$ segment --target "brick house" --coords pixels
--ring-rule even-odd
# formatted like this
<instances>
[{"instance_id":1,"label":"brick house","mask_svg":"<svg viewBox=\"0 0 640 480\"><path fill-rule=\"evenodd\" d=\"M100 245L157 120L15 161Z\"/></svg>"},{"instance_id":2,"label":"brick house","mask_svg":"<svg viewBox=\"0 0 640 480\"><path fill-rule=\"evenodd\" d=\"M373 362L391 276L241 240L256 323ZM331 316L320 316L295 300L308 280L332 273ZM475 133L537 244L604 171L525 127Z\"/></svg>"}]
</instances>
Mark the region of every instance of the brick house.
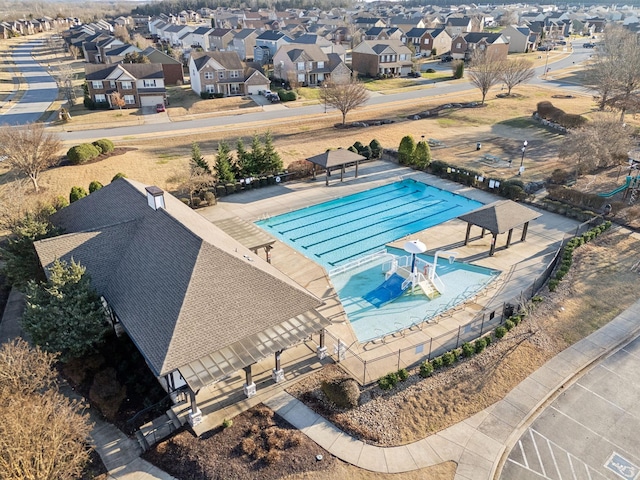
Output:
<instances>
[{"instance_id":1,"label":"brick house","mask_svg":"<svg viewBox=\"0 0 640 480\"><path fill-rule=\"evenodd\" d=\"M247 68L240 59L236 52L208 52L192 53L189 62L189 70L192 90L199 95L205 92L212 94L222 94L227 96L256 94L268 88L270 81L259 71L252 68Z\"/></svg>"},{"instance_id":2,"label":"brick house","mask_svg":"<svg viewBox=\"0 0 640 480\"><path fill-rule=\"evenodd\" d=\"M426 56L431 56L434 49L437 55L441 55L450 51L451 49L451 37L444 28L437 29L415 28L407 32L407 42L412 44L417 55Z\"/></svg>"},{"instance_id":3,"label":"brick house","mask_svg":"<svg viewBox=\"0 0 640 480\"><path fill-rule=\"evenodd\" d=\"M372 77L380 75L392 75L397 76L408 75L412 68L412 53L410 49L399 41L389 40L384 41L363 41L352 50L352 68L354 72Z\"/></svg>"},{"instance_id":4,"label":"brick house","mask_svg":"<svg viewBox=\"0 0 640 480\"><path fill-rule=\"evenodd\" d=\"M476 50L489 52L493 52L492 54L493 58L506 59L508 54L509 46L509 41L505 36L500 33L470 32L472 33L460 34L453 38L451 44L451 54L454 59L458 59L469 60Z\"/></svg>"},{"instance_id":5,"label":"brick house","mask_svg":"<svg viewBox=\"0 0 640 480\"><path fill-rule=\"evenodd\" d=\"M164 75L165 85L171 85L184 84L184 68L182 63L174 58L152 47L148 47L141 53L146 57L147 57L152 64L161 64Z\"/></svg>"},{"instance_id":6,"label":"brick house","mask_svg":"<svg viewBox=\"0 0 640 480\"><path fill-rule=\"evenodd\" d=\"M112 65L88 64L85 67L85 77L88 88L88 96L97 103L107 103L113 108L111 94L118 92L126 102L124 108L150 107L165 103L166 95L162 65L156 64L116 64Z\"/></svg>"},{"instance_id":7,"label":"brick house","mask_svg":"<svg viewBox=\"0 0 640 480\"><path fill-rule=\"evenodd\" d=\"M325 54L319 46L314 44L291 44L280 47L273 58L274 68L274 77L294 83L315 86L330 78L336 83L348 83L351 77L351 71L341 60L338 54Z\"/></svg>"}]
</instances>

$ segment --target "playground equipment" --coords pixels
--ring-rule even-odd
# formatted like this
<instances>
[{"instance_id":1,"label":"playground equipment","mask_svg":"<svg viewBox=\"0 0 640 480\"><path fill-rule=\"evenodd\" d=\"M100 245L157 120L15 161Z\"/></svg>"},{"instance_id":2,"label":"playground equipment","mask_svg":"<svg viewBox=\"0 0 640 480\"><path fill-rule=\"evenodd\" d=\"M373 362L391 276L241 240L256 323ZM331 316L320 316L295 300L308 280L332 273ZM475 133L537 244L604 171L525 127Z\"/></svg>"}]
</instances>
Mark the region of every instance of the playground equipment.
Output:
<instances>
[{"instance_id":1,"label":"playground equipment","mask_svg":"<svg viewBox=\"0 0 640 480\"><path fill-rule=\"evenodd\" d=\"M619 193L625 190L631 186L632 180L632 175L631 177L630 175L626 177L626 180L624 184L620 186L609 192L604 192L598 193L598 196L605 198L610 198L618 193Z\"/></svg>"},{"instance_id":2,"label":"playground equipment","mask_svg":"<svg viewBox=\"0 0 640 480\"><path fill-rule=\"evenodd\" d=\"M444 285L437 275L436 270L438 257L449 255L449 262L453 263L458 253L451 251L437 251L432 264L421 259L417 255L426 251L426 246L419 240L405 242L404 249L410 256L393 256L392 260L384 264L385 276L385 281L375 289L362 297L367 301L378 308L398 298L410 289L412 293L420 292L430 299L436 298L444 292Z\"/></svg>"}]
</instances>

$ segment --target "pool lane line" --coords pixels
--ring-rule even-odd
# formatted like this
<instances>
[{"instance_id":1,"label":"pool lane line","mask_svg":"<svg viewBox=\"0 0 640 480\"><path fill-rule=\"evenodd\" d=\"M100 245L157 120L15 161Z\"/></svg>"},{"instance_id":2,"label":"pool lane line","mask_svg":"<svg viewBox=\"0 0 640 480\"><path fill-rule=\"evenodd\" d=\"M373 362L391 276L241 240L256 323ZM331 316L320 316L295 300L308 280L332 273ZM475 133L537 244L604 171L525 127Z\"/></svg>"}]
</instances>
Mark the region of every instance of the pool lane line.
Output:
<instances>
[{"instance_id":1,"label":"pool lane line","mask_svg":"<svg viewBox=\"0 0 640 480\"><path fill-rule=\"evenodd\" d=\"M356 219L336 224L332 224L326 228L302 235L298 237L289 237L290 240L296 242L304 238L320 234L347 225L356 223L361 220L362 220L385 213L391 212L397 209L404 208L408 205L418 204L418 202L412 201L406 201L400 204L392 206L383 210L379 209L372 214L361 216ZM421 207L408 213L425 208L431 208L443 202L445 200L436 200L428 203L424 202L420 202ZM319 225L323 222L319 222L313 225ZM396 198L400 201L400 196ZM326 219L324 220L328 221L332 219ZM368 225L377 225L375 223ZM280 232L278 233L282 234L285 232ZM406 212L402 213L406 215Z\"/></svg>"},{"instance_id":2,"label":"pool lane line","mask_svg":"<svg viewBox=\"0 0 640 480\"><path fill-rule=\"evenodd\" d=\"M377 197L392 194L410 187L409 185L402 185L397 188L389 189L376 195L364 196L353 201L344 203L328 208L324 208L313 212L309 212L305 215L296 216L295 218L289 218L280 222L270 224L269 227L274 228L295 221L300 220L341 208L355 205L364 201L368 201ZM325 202L299 210L302 212L308 209L318 207L326 203L333 202L337 200L330 200L332 201ZM400 198L405 195L401 195L393 198ZM416 193L423 190L417 190L413 193Z\"/></svg>"},{"instance_id":3,"label":"pool lane line","mask_svg":"<svg viewBox=\"0 0 640 480\"><path fill-rule=\"evenodd\" d=\"M393 228L379 232L378 231L375 235L371 235L360 239L356 242L351 243L348 245L353 245L372 238L376 236L390 232L395 230L399 228L405 227L414 223L420 222L426 219L457 208L462 206L458 204L454 205L454 206L426 216L416 220L400 225L396 226ZM338 263L357 256L362 254L362 252L356 254L345 257L335 262L328 262L331 266L336 266ZM322 258L322 256L335 251L345 248L345 245L329 250L323 252L319 254L315 254L318 258Z\"/></svg>"},{"instance_id":4,"label":"pool lane line","mask_svg":"<svg viewBox=\"0 0 640 480\"><path fill-rule=\"evenodd\" d=\"M346 232L312 243L302 246L305 248L313 247L351 234L374 227L374 226L388 223L396 218L412 214L423 210L423 206L417 206L419 207L412 210L402 212L402 214L392 219L386 218L376 222L370 223L358 228L352 229ZM404 204L386 210L384 211L389 211L404 207L411 204L411 201ZM445 200L440 200L430 206L432 207L436 207L442 203L446 204ZM375 214L370 215L362 218L363 220ZM356 222L346 222L344 225ZM390 230L385 230L379 233L384 233ZM369 237L364 237L363 239L371 238ZM440 211L446 211L445 209ZM403 224L399 225L403 227ZM344 248L342 246L338 248Z\"/></svg>"}]
</instances>

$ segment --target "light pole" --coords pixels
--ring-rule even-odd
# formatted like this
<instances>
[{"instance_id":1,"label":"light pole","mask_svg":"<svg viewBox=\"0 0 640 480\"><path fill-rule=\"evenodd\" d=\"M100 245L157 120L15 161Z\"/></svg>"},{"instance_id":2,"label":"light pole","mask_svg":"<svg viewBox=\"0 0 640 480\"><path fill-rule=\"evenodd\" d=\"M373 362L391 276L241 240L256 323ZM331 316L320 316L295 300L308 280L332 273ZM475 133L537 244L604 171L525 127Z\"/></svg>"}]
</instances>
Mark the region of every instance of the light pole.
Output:
<instances>
[{"instance_id":1,"label":"light pole","mask_svg":"<svg viewBox=\"0 0 640 480\"><path fill-rule=\"evenodd\" d=\"M327 111L327 100L326 91L327 87L326 83L323 83L324 103L324 112L326 115Z\"/></svg>"},{"instance_id":2,"label":"light pole","mask_svg":"<svg viewBox=\"0 0 640 480\"><path fill-rule=\"evenodd\" d=\"M524 140L523 145L521 148L522 155L521 158L521 163L519 169L518 175L520 175L522 174L524 170L524 166L523 165L526 149L527 145L528 145L528 141Z\"/></svg>"},{"instance_id":3,"label":"light pole","mask_svg":"<svg viewBox=\"0 0 640 480\"><path fill-rule=\"evenodd\" d=\"M550 49L549 51L550 46L547 46L546 55L545 65L544 70L544 76L545 80L547 79L548 69L548 64Z\"/></svg>"}]
</instances>

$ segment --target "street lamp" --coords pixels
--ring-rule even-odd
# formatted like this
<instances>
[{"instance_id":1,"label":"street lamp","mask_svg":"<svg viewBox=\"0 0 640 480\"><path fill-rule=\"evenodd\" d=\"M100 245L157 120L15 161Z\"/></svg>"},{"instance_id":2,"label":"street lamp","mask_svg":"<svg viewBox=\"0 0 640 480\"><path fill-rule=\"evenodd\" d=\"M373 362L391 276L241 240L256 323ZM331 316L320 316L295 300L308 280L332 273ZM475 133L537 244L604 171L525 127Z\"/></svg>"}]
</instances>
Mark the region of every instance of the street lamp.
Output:
<instances>
[{"instance_id":1,"label":"street lamp","mask_svg":"<svg viewBox=\"0 0 640 480\"><path fill-rule=\"evenodd\" d=\"M526 149L528 143L526 140L523 142L523 146L521 148L522 154L521 159L521 163L519 169L518 175L520 175L522 174L524 170L524 166L523 165Z\"/></svg>"}]
</instances>

